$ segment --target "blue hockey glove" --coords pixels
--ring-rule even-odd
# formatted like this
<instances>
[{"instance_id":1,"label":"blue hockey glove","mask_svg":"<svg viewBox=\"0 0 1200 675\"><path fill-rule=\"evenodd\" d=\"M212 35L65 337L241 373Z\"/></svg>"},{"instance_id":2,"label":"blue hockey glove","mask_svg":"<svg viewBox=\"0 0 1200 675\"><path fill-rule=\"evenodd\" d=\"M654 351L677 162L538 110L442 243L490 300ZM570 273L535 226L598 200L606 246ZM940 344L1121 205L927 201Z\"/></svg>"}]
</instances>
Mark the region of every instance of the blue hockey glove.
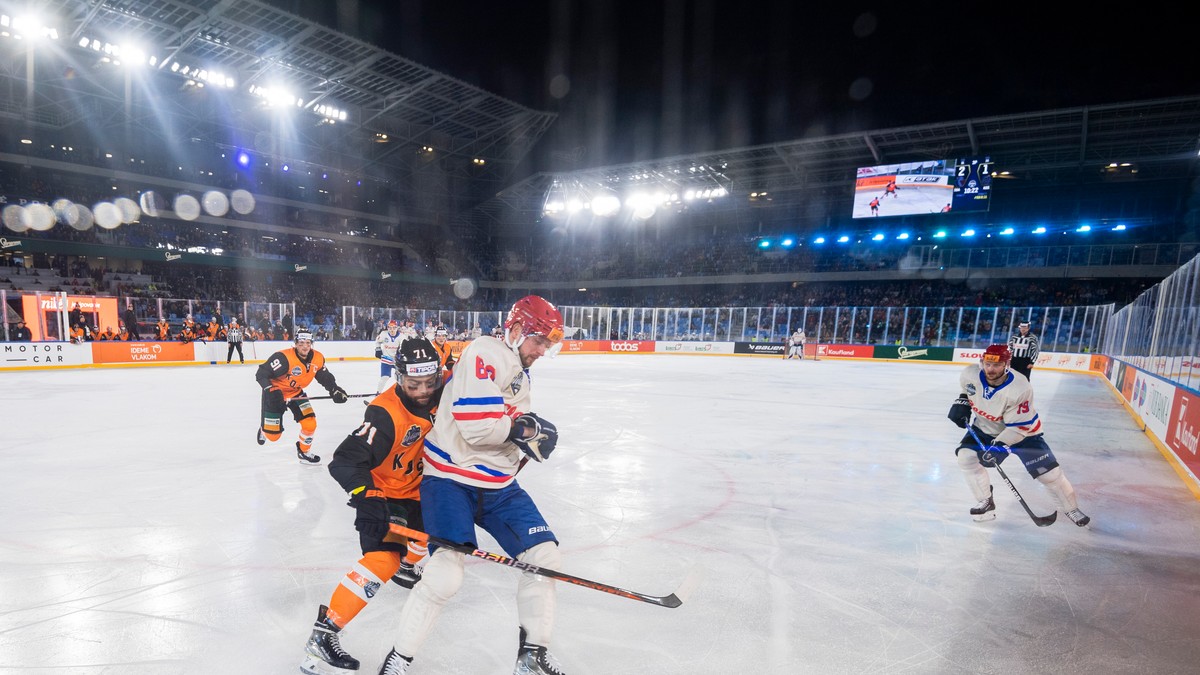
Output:
<instances>
[{"instance_id":1,"label":"blue hockey glove","mask_svg":"<svg viewBox=\"0 0 1200 675\"><path fill-rule=\"evenodd\" d=\"M946 417L961 428L965 429L970 419L972 411L968 398L964 395L960 395L953 403Z\"/></svg>"},{"instance_id":2,"label":"blue hockey glove","mask_svg":"<svg viewBox=\"0 0 1200 675\"><path fill-rule=\"evenodd\" d=\"M554 425L532 413L525 413L516 418L513 423L508 439L518 446L524 453L537 462L541 462L548 458L555 448L558 438L558 432Z\"/></svg>"}]
</instances>

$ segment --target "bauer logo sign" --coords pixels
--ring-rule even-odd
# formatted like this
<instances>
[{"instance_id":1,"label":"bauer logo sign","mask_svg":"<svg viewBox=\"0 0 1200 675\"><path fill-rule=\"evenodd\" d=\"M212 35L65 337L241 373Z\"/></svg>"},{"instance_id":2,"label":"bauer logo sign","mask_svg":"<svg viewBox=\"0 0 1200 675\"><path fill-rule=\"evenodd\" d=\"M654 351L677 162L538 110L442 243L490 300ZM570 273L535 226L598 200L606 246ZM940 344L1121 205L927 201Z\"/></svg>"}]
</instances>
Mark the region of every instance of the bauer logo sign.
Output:
<instances>
[{"instance_id":1,"label":"bauer logo sign","mask_svg":"<svg viewBox=\"0 0 1200 675\"><path fill-rule=\"evenodd\" d=\"M121 342L92 342L93 363L143 363L178 362L196 361L194 343L183 344L174 342Z\"/></svg>"},{"instance_id":2,"label":"bauer logo sign","mask_svg":"<svg viewBox=\"0 0 1200 675\"><path fill-rule=\"evenodd\" d=\"M787 347L782 343L776 343L734 342L734 354L763 354L780 356L785 353Z\"/></svg>"}]
</instances>

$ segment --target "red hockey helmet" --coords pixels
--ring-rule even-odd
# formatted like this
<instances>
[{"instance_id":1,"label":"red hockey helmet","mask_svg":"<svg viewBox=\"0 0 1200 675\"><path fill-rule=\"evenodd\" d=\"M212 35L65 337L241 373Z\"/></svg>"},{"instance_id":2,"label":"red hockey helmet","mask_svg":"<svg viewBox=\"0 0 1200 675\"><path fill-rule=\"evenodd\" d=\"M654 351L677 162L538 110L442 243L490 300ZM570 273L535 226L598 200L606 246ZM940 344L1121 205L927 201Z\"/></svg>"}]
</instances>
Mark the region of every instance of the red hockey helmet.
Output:
<instances>
[{"instance_id":1,"label":"red hockey helmet","mask_svg":"<svg viewBox=\"0 0 1200 675\"><path fill-rule=\"evenodd\" d=\"M1007 344L993 344L988 346L981 358L981 363L1002 363L1007 367L1010 363L1013 356Z\"/></svg>"},{"instance_id":2,"label":"red hockey helmet","mask_svg":"<svg viewBox=\"0 0 1200 675\"><path fill-rule=\"evenodd\" d=\"M560 343L564 336L562 315L552 303L537 295L529 295L518 300L512 307L504 323L505 330L510 328L518 322L522 325L524 335L536 335L544 337L554 344Z\"/></svg>"}]
</instances>

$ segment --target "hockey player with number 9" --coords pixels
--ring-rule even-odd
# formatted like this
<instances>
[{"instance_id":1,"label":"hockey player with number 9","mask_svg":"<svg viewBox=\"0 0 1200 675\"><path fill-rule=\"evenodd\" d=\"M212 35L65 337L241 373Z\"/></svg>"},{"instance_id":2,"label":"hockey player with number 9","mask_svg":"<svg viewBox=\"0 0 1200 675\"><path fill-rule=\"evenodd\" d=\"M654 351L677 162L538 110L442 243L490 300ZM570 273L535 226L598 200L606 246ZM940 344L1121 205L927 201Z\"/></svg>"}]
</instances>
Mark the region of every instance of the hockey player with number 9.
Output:
<instances>
[{"instance_id":1,"label":"hockey player with number 9","mask_svg":"<svg viewBox=\"0 0 1200 675\"><path fill-rule=\"evenodd\" d=\"M1075 491L1043 437L1044 425L1033 403L1033 390L1024 376L1010 369L1012 354L1006 344L994 344L986 348L979 363L966 366L959 376L961 392L946 417L965 430L970 423L980 438L978 443L970 432L963 436L955 450L959 466L978 504L969 511L976 522L995 519L993 490L986 468L1003 462L1011 455L1016 455L1030 475L1044 485L1059 508L1079 527L1087 526L1091 519L1078 508Z\"/></svg>"},{"instance_id":2,"label":"hockey player with number 9","mask_svg":"<svg viewBox=\"0 0 1200 675\"><path fill-rule=\"evenodd\" d=\"M561 563L557 539L530 496L514 479L525 461L543 462L549 458L559 437L555 426L532 411L530 366L546 353L555 353L564 337L562 315L550 302L532 294L517 301L506 316L502 339L484 335L469 343L461 353L455 373L445 387L434 426L426 440L421 499L426 531L431 537L475 545L477 525L490 534L511 558L552 570ZM412 589L400 614L398 637L379 674L400 675L407 673L414 656L430 632L443 606L456 594L464 580L464 553L433 546L420 583ZM547 649L552 636L556 601L554 580L524 572L517 586L518 650L515 673L534 675L562 675Z\"/></svg>"}]
</instances>

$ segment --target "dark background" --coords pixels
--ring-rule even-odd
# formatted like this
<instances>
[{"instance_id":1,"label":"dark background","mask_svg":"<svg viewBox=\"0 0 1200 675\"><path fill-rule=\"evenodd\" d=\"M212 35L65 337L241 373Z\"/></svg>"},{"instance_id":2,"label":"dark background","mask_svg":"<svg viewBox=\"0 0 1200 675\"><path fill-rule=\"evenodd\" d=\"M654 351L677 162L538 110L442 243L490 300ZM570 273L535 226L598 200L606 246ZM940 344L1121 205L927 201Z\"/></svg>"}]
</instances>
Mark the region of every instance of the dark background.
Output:
<instances>
[{"instance_id":1,"label":"dark background","mask_svg":"<svg viewBox=\"0 0 1200 675\"><path fill-rule=\"evenodd\" d=\"M1200 79L1190 55L1195 26L1186 17L1139 8L1071 10L1015 9L1000 4L897 3L865 8L786 1L735 3L710 0L653 2L551 0L500 2L345 0L268 0L272 5L336 29L531 108L556 112L560 116L529 160L540 170L566 170L804 138L981 117L1196 94Z\"/></svg>"}]
</instances>

